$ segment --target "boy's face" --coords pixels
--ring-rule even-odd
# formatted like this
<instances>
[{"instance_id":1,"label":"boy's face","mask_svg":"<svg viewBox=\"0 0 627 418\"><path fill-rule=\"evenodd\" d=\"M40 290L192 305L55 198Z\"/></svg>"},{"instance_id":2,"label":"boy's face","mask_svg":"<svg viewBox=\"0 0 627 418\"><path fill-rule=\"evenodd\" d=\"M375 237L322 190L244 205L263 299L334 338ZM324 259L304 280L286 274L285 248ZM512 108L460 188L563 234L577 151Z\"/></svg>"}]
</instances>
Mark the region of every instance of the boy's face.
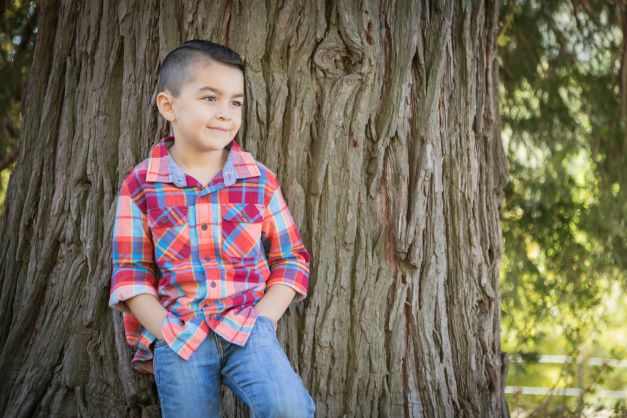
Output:
<instances>
[{"instance_id":1,"label":"boy's face","mask_svg":"<svg viewBox=\"0 0 627 418\"><path fill-rule=\"evenodd\" d=\"M242 108L244 104L244 76L240 69L216 62L198 62L190 72L190 80L183 83L179 97L174 97L167 91L159 93L156 100L160 112L164 118L171 122L177 143L180 141L200 152L221 150L234 138L240 127L242 118Z\"/></svg>"}]
</instances>

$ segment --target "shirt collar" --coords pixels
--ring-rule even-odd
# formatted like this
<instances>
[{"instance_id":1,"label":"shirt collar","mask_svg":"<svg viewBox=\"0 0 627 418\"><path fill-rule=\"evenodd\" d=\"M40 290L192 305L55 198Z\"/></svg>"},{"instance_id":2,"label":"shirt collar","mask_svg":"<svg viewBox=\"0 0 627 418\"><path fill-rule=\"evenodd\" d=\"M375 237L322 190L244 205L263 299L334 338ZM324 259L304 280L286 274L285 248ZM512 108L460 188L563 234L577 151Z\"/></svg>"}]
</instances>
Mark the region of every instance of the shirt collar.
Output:
<instances>
[{"instance_id":1,"label":"shirt collar","mask_svg":"<svg viewBox=\"0 0 627 418\"><path fill-rule=\"evenodd\" d=\"M171 157L167 150L167 145L174 141L174 135L169 135L161 139L158 144L152 147L149 158L146 179L147 182L166 182L173 183L180 187L186 187L186 181L185 174L182 170ZM233 184L239 179L260 176L260 171L254 159L251 154L242 150L234 137L231 142L225 147L229 152L226 162L222 170L225 186Z\"/></svg>"}]
</instances>

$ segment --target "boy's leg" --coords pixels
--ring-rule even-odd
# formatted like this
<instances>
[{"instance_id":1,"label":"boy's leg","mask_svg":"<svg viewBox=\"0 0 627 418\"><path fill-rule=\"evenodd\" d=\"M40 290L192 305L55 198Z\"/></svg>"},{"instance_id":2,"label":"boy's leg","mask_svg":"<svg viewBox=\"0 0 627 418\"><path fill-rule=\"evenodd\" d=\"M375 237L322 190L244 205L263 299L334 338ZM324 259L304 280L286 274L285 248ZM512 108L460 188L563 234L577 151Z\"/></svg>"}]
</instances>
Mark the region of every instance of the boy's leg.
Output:
<instances>
[{"instance_id":1,"label":"boy's leg","mask_svg":"<svg viewBox=\"0 0 627 418\"><path fill-rule=\"evenodd\" d=\"M216 348L216 341L211 332L190 358L187 362L179 356L163 341L157 341L154 350L154 357L153 362L155 377L163 418L182 418L209 417L221 418L221 408L220 387L221 383L220 370L220 357Z\"/></svg>"},{"instance_id":2,"label":"boy's leg","mask_svg":"<svg viewBox=\"0 0 627 418\"><path fill-rule=\"evenodd\" d=\"M225 362L222 370L223 382L251 409L251 417L260 418L279 417L288 418L313 417L315 409L314 401L304 386L299 375L295 372L277 338L273 323L268 317L258 316L248 341L245 346L241 347L223 340L228 347L225 351Z\"/></svg>"}]
</instances>

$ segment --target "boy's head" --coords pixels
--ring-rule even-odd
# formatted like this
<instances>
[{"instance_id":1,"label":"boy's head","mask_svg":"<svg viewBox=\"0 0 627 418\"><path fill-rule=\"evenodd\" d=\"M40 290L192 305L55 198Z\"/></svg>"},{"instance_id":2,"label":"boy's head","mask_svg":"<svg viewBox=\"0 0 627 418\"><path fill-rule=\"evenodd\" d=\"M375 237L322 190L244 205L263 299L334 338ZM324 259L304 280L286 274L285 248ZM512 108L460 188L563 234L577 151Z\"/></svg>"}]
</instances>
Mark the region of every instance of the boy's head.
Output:
<instances>
[{"instance_id":1,"label":"boy's head","mask_svg":"<svg viewBox=\"0 0 627 418\"><path fill-rule=\"evenodd\" d=\"M204 40L191 40L182 44L168 54L160 67L156 101L160 113L171 125L176 139L199 151L213 151L222 149L233 139L240 127L244 102L244 65L239 55L228 47Z\"/></svg>"}]
</instances>

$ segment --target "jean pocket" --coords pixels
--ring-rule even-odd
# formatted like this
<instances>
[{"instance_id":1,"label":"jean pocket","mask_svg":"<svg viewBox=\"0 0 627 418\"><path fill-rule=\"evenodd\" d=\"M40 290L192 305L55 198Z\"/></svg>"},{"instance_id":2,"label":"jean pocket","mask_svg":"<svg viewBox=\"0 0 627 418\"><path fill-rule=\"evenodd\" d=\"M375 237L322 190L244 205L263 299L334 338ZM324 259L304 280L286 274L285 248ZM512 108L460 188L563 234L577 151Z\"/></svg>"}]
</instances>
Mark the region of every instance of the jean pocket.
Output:
<instances>
[{"instance_id":1,"label":"jean pocket","mask_svg":"<svg viewBox=\"0 0 627 418\"><path fill-rule=\"evenodd\" d=\"M154 349L155 349L159 348L163 346L167 346L167 342L163 339L157 339L154 344Z\"/></svg>"},{"instance_id":2,"label":"jean pocket","mask_svg":"<svg viewBox=\"0 0 627 418\"><path fill-rule=\"evenodd\" d=\"M257 315L257 321L260 321L261 325L265 326L266 329L271 330L272 334L276 334L276 330L275 325L273 320L263 315Z\"/></svg>"}]
</instances>

